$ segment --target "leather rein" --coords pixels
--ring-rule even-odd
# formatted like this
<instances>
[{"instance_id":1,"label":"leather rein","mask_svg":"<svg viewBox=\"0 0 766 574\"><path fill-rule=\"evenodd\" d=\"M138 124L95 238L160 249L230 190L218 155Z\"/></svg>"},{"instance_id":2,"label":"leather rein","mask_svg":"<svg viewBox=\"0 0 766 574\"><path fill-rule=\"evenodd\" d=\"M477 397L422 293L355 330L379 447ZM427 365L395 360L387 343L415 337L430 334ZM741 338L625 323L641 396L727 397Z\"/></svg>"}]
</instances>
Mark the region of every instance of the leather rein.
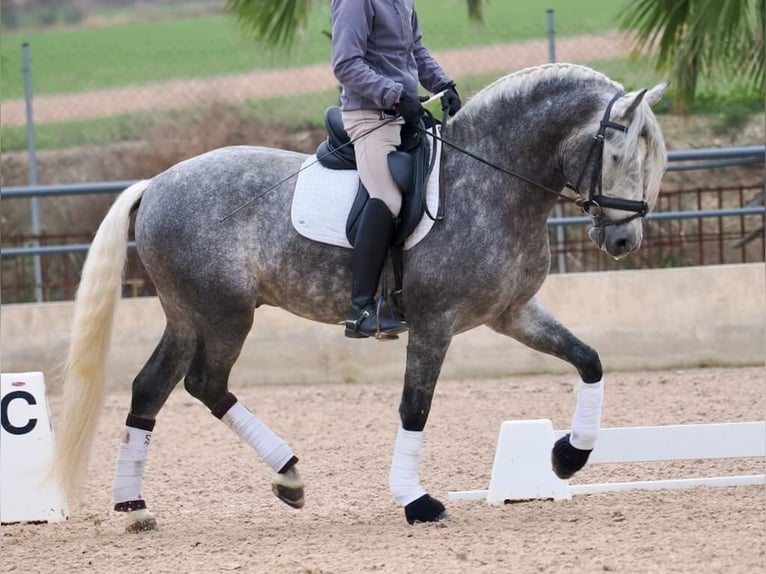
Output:
<instances>
[{"instance_id":1,"label":"leather rein","mask_svg":"<svg viewBox=\"0 0 766 574\"><path fill-rule=\"evenodd\" d=\"M429 136L458 151L496 170L521 180L544 191L555 195L580 207L584 213L594 219L594 227L599 227L622 224L647 215L650 208L645 200L633 200L604 196L602 190L603 151L606 129L613 129L627 133L628 127L609 120L613 104L626 93L619 91L612 98L606 108L597 133L593 137L593 142L576 184L567 183L565 187L575 192L578 197L570 197L516 172L485 159L444 139L419 125L418 128ZM605 219L602 209L612 209L631 212L633 214L617 220ZM584 197L580 189L591 162L593 162L588 195ZM446 113L442 123L446 122Z\"/></svg>"}]
</instances>

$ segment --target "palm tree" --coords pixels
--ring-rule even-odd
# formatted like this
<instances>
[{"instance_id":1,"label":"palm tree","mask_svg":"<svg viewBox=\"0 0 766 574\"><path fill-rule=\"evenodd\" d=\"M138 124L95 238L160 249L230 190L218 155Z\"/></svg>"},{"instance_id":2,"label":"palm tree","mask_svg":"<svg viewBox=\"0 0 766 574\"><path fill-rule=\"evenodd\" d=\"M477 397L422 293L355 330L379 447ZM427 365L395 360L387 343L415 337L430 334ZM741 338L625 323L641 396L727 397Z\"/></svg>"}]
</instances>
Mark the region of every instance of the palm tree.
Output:
<instances>
[{"instance_id":1,"label":"palm tree","mask_svg":"<svg viewBox=\"0 0 766 574\"><path fill-rule=\"evenodd\" d=\"M693 100L698 79L704 76L721 75L748 79L757 90L763 91L765 86L764 49L764 29L766 18L766 0L629 0L621 18L621 26L636 33L636 52L646 51L652 54L657 68L669 70L675 87L676 108L687 111Z\"/></svg>"},{"instance_id":2,"label":"palm tree","mask_svg":"<svg viewBox=\"0 0 766 574\"><path fill-rule=\"evenodd\" d=\"M227 9L235 14L242 25L254 33L255 37L276 46L288 46L294 38L295 32L305 25L313 0L227 0ZM483 16L482 5L484 0L466 0L469 18L475 21L482 21Z\"/></svg>"}]
</instances>

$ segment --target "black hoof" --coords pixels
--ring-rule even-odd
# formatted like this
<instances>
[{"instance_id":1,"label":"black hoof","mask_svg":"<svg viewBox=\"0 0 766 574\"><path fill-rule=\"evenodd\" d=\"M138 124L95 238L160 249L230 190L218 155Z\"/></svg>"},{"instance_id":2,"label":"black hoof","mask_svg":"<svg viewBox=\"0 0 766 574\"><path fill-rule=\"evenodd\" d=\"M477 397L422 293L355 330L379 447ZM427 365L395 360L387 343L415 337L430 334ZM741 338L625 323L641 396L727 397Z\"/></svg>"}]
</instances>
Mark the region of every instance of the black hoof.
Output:
<instances>
[{"instance_id":1,"label":"black hoof","mask_svg":"<svg viewBox=\"0 0 766 574\"><path fill-rule=\"evenodd\" d=\"M126 532L132 534L156 530L158 527L156 520L147 509L132 511L128 513L128 519L126 525Z\"/></svg>"},{"instance_id":2,"label":"black hoof","mask_svg":"<svg viewBox=\"0 0 766 574\"><path fill-rule=\"evenodd\" d=\"M552 467L555 474L562 479L567 479L571 477L585 466L592 450L582 450L572 446L569 440L570 435L568 434L556 441L553 447L551 455Z\"/></svg>"},{"instance_id":3,"label":"black hoof","mask_svg":"<svg viewBox=\"0 0 766 574\"><path fill-rule=\"evenodd\" d=\"M404 507L407 523L412 524L422 522L437 522L449 519L449 516L443 504L429 495L427 493Z\"/></svg>"},{"instance_id":4,"label":"black hoof","mask_svg":"<svg viewBox=\"0 0 766 574\"><path fill-rule=\"evenodd\" d=\"M282 501L293 508L299 509L303 507L305 502L304 495L304 483L298 472L297 467L293 466L284 473L277 473L272 482L272 492Z\"/></svg>"}]
</instances>

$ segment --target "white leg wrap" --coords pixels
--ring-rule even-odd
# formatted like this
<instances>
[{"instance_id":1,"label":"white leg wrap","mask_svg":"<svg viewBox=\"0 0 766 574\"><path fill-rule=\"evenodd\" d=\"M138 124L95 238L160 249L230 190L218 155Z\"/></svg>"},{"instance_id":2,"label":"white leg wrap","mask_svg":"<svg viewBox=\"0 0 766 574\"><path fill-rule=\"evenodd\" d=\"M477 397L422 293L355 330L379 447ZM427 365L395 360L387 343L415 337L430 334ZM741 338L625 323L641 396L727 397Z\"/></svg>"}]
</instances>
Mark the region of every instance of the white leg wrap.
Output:
<instances>
[{"instance_id":1,"label":"white leg wrap","mask_svg":"<svg viewBox=\"0 0 766 574\"><path fill-rule=\"evenodd\" d=\"M277 435L240 402L236 402L220 419L228 426L243 440L252 447L262 460L276 472L282 469L293 456L293 452L284 440Z\"/></svg>"},{"instance_id":2,"label":"white leg wrap","mask_svg":"<svg viewBox=\"0 0 766 574\"><path fill-rule=\"evenodd\" d=\"M119 449L118 458L113 483L114 503L118 503L138 500L143 498L141 493L145 466L147 458L151 435L151 431L126 426L122 442Z\"/></svg>"},{"instance_id":3,"label":"white leg wrap","mask_svg":"<svg viewBox=\"0 0 766 574\"><path fill-rule=\"evenodd\" d=\"M401 506L405 506L424 495L426 491L420 484L418 474L419 462L422 440L422 432L416 431L407 431L400 427L396 439L389 479L391 493Z\"/></svg>"},{"instance_id":4,"label":"white leg wrap","mask_svg":"<svg viewBox=\"0 0 766 574\"><path fill-rule=\"evenodd\" d=\"M576 448L583 450L592 450L600 431L602 407L604 398L604 389L603 380L596 383L586 383L580 381L577 390L577 402L571 425L570 443Z\"/></svg>"}]
</instances>

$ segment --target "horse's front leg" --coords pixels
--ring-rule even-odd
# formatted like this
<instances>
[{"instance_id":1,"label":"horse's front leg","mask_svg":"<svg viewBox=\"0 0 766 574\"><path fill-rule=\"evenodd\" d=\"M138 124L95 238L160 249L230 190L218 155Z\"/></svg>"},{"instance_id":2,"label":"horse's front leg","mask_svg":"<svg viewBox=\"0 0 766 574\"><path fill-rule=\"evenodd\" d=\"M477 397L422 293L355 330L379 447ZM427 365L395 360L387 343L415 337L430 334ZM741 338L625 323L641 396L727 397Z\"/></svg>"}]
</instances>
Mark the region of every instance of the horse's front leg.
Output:
<instances>
[{"instance_id":1,"label":"horse's front leg","mask_svg":"<svg viewBox=\"0 0 766 574\"><path fill-rule=\"evenodd\" d=\"M494 330L511 337L531 348L557 357L570 363L577 369L581 379L578 385L576 405L571 424L571 432L557 441L552 449L552 464L554 472L561 478L568 478L585 466L600 430L604 392L601 363L596 351L581 341L544 309L535 298L522 307L509 309L487 325Z\"/></svg>"},{"instance_id":2,"label":"horse's front leg","mask_svg":"<svg viewBox=\"0 0 766 574\"><path fill-rule=\"evenodd\" d=\"M407 523L440 521L448 518L444 505L438 500L428 495L420 483L418 472L424 427L427 421L436 384L451 339L450 335L436 335L412 329L409 335L404 386L399 409L401 425L397 434L389 478L390 492L404 509Z\"/></svg>"}]
</instances>

